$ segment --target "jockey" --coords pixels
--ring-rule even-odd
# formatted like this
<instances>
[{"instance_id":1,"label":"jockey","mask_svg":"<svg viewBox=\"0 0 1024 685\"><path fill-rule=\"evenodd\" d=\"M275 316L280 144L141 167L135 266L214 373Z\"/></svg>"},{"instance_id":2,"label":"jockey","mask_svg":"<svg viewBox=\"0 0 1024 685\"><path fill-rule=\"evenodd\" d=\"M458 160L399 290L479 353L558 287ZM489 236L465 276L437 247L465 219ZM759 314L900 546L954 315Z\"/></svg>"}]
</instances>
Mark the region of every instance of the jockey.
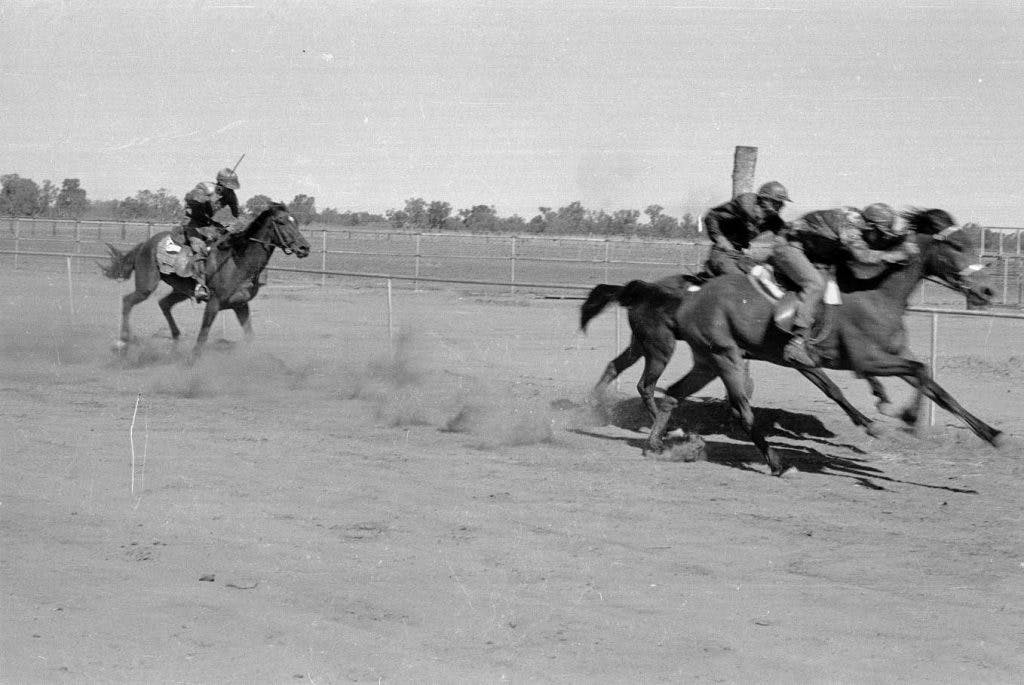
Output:
<instances>
[{"instance_id":1,"label":"jockey","mask_svg":"<svg viewBox=\"0 0 1024 685\"><path fill-rule=\"evenodd\" d=\"M753 259L746 252L749 248L751 240L765 232L780 233L785 229L785 222L778 216L785 202L792 202L784 186L780 182L773 181L763 184L756 193L742 193L731 200L709 210L702 218L709 238L713 243L704 268L714 276L746 273L753 264Z\"/></svg>"},{"instance_id":2,"label":"jockey","mask_svg":"<svg viewBox=\"0 0 1024 685\"><path fill-rule=\"evenodd\" d=\"M861 210L845 207L811 212L790 223L773 248L771 260L776 270L783 274L799 288L799 298L791 337L783 351L783 360L791 364L807 367L817 366L806 339L817 308L823 297L826 285L824 272L841 263L853 265L905 264L917 251L916 243L904 241L907 232L893 228L896 216L891 206L878 202Z\"/></svg>"},{"instance_id":3,"label":"jockey","mask_svg":"<svg viewBox=\"0 0 1024 685\"><path fill-rule=\"evenodd\" d=\"M194 270L197 283L195 290L195 299L201 302L209 299L209 292L206 282L206 261L208 253L208 242L227 229L225 225L215 220L214 216L221 208L228 207L233 218L238 218L240 212L236 192L240 187L237 174L231 169L225 168L217 173L216 183L200 182L185 197L185 213L188 220L182 224L183 231L195 255Z\"/></svg>"}]
</instances>

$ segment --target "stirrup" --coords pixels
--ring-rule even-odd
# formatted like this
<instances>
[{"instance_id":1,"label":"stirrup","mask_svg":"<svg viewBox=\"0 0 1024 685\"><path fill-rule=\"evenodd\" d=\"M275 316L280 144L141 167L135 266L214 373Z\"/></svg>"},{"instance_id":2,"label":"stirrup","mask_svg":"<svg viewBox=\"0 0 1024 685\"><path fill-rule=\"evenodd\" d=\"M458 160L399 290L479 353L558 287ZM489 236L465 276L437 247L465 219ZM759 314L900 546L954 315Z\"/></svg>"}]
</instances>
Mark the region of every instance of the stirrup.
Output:
<instances>
[{"instance_id":1,"label":"stirrup","mask_svg":"<svg viewBox=\"0 0 1024 685\"><path fill-rule=\"evenodd\" d=\"M209 289L206 285L201 283L197 283L194 292L194 296L197 302L203 302L208 301L210 297L210 293Z\"/></svg>"}]
</instances>

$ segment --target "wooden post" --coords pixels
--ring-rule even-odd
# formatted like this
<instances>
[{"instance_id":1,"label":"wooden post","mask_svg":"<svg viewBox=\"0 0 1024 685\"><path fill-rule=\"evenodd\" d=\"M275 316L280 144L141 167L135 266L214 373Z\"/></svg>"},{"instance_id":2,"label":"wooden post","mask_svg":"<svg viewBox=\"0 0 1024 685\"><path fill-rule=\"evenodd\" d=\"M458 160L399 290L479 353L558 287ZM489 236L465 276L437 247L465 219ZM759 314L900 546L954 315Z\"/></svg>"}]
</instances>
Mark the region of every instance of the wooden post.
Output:
<instances>
[{"instance_id":1,"label":"wooden post","mask_svg":"<svg viewBox=\"0 0 1024 685\"><path fill-rule=\"evenodd\" d=\"M732 179L732 198L740 194L753 191L758 148L749 146L736 146L734 156Z\"/></svg>"}]
</instances>

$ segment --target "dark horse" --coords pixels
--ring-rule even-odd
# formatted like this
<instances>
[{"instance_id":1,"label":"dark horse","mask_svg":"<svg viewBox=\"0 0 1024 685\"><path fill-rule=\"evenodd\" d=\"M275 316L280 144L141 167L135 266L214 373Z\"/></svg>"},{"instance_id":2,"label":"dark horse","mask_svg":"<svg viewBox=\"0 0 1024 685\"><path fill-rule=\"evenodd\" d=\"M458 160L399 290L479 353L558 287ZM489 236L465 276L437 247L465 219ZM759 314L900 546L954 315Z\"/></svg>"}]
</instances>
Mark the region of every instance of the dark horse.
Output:
<instances>
[{"instance_id":1,"label":"dark horse","mask_svg":"<svg viewBox=\"0 0 1024 685\"><path fill-rule=\"evenodd\" d=\"M207 339L210 327L221 309L233 309L248 340L253 336L248 302L258 293L260 276L276 247L288 254L295 253L300 259L308 256L311 248L284 204L274 203L255 218L243 231L227 235L211 249L207 267L210 298L206 305L200 330L192 354L196 359ZM169 326L172 338L178 342L180 331L171 312L173 306L191 297L196 283L193 278L160 273L156 256L157 246L170 232L159 232L123 254L108 243L111 254L110 264L101 268L108 278L123 280L135 272L135 290L123 297L121 332L116 349L124 349L130 341L129 315L133 307L150 297L161 280L171 286L172 291L158 301Z\"/></svg>"},{"instance_id":2,"label":"dark horse","mask_svg":"<svg viewBox=\"0 0 1024 685\"><path fill-rule=\"evenodd\" d=\"M637 389L653 420L646 449L660 453L668 420L680 401L720 377L725 385L732 410L776 476L786 469L756 423L745 386L745 359L761 360L784 366L781 353L788 336L773 323L774 303L758 292L745 275L712 278L702 287L681 288L685 276L654 283L632 281L623 286L597 285L581 307L581 328L613 300L627 308L633 338L625 350L609 364L594 390L598 395L624 370L643 357L646 363ZM910 355L902 317L912 291L922 278L932 278L967 295L970 302L989 302L994 294L979 266L972 261L971 241L943 209L913 210L904 215L913 231L909 240L915 240L920 251L907 265L893 265L869 282L844 293L829 331L821 342L816 343L824 368L850 370L868 379L880 400L886 399L876 376L898 376L917 389L914 403L901 416L908 422L917 422L925 395L966 422L979 437L998 447L1002 434L967 412L933 380L927 366ZM695 366L667 389L660 401L655 398L656 383L674 352L677 339L690 345ZM798 370L841 407L855 423L875 435L875 424L853 407L820 368Z\"/></svg>"}]
</instances>

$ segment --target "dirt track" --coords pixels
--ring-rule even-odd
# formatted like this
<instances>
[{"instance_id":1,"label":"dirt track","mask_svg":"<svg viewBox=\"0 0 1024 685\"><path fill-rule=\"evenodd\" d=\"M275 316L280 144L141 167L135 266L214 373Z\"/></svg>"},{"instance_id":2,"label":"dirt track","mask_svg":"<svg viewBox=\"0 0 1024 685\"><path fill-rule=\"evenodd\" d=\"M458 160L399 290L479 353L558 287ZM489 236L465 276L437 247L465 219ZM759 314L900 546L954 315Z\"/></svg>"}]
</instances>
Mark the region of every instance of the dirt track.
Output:
<instances>
[{"instance_id":1,"label":"dirt track","mask_svg":"<svg viewBox=\"0 0 1024 685\"><path fill-rule=\"evenodd\" d=\"M895 425L883 439L868 439L799 375L755 364L755 405L771 412L776 440L801 470L782 479L768 477L756 451L729 427L716 382L679 419L707 432L707 460L689 463L643 459L635 369L624 378L608 424L583 408L585 394L614 352L614 315L603 314L586 338L576 333L577 303L492 296L396 292L392 354L382 290L335 287L268 290L253 305L256 345L219 343L191 370L171 348L154 299L139 306L133 321L140 343L121 361L108 350L117 328L120 288L113 282L86 276L77 286L74 318L61 277L8 272L4 277L0 430L0 579L3 591L0 678L5 682L873 682L1020 682L1024 675L1024 452L1024 328L1012 321L944 320L940 380L969 410L1017 438L998 453L942 411L936 427L919 440ZM865 385L846 374L833 375L857 406L874 411ZM179 318L186 336L194 336L200 310L182 304ZM914 348L926 355L927 320L912 320ZM687 355L680 352L667 377L684 371ZM239 339L237 324L227 321L225 338Z\"/></svg>"}]
</instances>

